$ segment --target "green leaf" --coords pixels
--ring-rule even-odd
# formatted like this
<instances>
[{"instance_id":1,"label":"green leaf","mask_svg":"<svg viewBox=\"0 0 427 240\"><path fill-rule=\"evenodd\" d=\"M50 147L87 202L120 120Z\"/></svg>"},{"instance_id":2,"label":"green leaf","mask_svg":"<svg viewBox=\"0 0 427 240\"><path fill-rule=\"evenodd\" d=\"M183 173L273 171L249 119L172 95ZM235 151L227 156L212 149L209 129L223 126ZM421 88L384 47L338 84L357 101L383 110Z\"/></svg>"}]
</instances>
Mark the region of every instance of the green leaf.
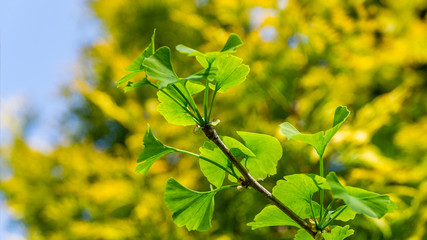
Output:
<instances>
[{"instance_id":1,"label":"green leaf","mask_svg":"<svg viewBox=\"0 0 427 240\"><path fill-rule=\"evenodd\" d=\"M248 148L236 139L226 136L222 137L221 138L223 142L233 154L236 158L238 158L242 156L255 157L256 155Z\"/></svg>"},{"instance_id":2,"label":"green leaf","mask_svg":"<svg viewBox=\"0 0 427 240\"><path fill-rule=\"evenodd\" d=\"M314 193L322 189L326 182L326 179L314 174L295 174L293 175L285 176L284 179L286 180L279 180L276 185L273 189L273 195L275 196L299 216L304 219L307 218L312 217L310 202ZM314 212L318 214L320 207L316 202L312 202L314 210Z\"/></svg>"},{"instance_id":3,"label":"green leaf","mask_svg":"<svg viewBox=\"0 0 427 240\"><path fill-rule=\"evenodd\" d=\"M311 207L310 204L313 194L323 188L326 183L326 179L314 174L293 174L285 177L285 180L279 180L273 190L273 195L276 197L299 216L304 219L312 217ZM284 225L295 226L299 227L297 224L275 206L268 206L255 217L255 222L247 224L256 228L262 227ZM315 202L312 202L313 208L317 215L320 211L320 205ZM283 222L277 221L281 218Z\"/></svg>"},{"instance_id":4,"label":"green leaf","mask_svg":"<svg viewBox=\"0 0 427 240\"><path fill-rule=\"evenodd\" d=\"M363 189L352 187L346 187L342 186L334 172L330 172L327 177L327 181L331 188L332 193L335 198L343 199L346 204L353 210L358 213L363 213L371 217L381 218L383 216L388 212L391 201L388 195L382 195L375 193L367 191Z\"/></svg>"},{"instance_id":5,"label":"green leaf","mask_svg":"<svg viewBox=\"0 0 427 240\"><path fill-rule=\"evenodd\" d=\"M347 225L343 227L339 226L333 226L333 227L330 233L322 233L322 237L323 236L325 240L342 240L354 234L354 230L348 228L351 228Z\"/></svg>"},{"instance_id":6,"label":"green leaf","mask_svg":"<svg viewBox=\"0 0 427 240\"><path fill-rule=\"evenodd\" d=\"M118 88L120 86L131 79L143 71L137 71L129 73L120 79L116 82Z\"/></svg>"},{"instance_id":7,"label":"green leaf","mask_svg":"<svg viewBox=\"0 0 427 240\"><path fill-rule=\"evenodd\" d=\"M330 233L326 232L321 234L325 240L342 240L350 236L355 232L351 228L350 230L348 225L343 227L339 226L334 226L331 231ZM302 229L300 229L295 236L294 240L314 240L314 239L306 230Z\"/></svg>"},{"instance_id":8,"label":"green leaf","mask_svg":"<svg viewBox=\"0 0 427 240\"><path fill-rule=\"evenodd\" d=\"M201 170L210 183L217 187L222 186L226 173L224 170L215 165L204 160L200 159L199 162ZM229 168L231 164L228 159L225 155L213 142L207 141L200 149L200 155L204 157L214 161L225 168ZM224 144L228 147L235 157L246 156L255 156L251 150L247 148L241 143L235 139L230 137L225 136L221 138ZM232 180L237 181L237 178Z\"/></svg>"},{"instance_id":9,"label":"green leaf","mask_svg":"<svg viewBox=\"0 0 427 240\"><path fill-rule=\"evenodd\" d=\"M158 109L159 113L170 123L173 124L187 126L196 124L192 116L177 103L166 95L166 94L160 91L156 93L160 102ZM172 96L179 101L182 102L184 101L181 96Z\"/></svg>"},{"instance_id":10,"label":"green leaf","mask_svg":"<svg viewBox=\"0 0 427 240\"><path fill-rule=\"evenodd\" d=\"M167 146L162 143L157 139L156 139L152 133L150 126L148 124L147 130L143 139L144 150L139 156L136 163L141 163L136 167L135 172L138 173L146 174L146 173L156 160L165 155L169 153L177 152L174 148Z\"/></svg>"},{"instance_id":11,"label":"green leaf","mask_svg":"<svg viewBox=\"0 0 427 240\"><path fill-rule=\"evenodd\" d=\"M256 156L249 156L247 159L246 166L251 174L255 178L265 178L269 175L273 175L276 174L276 168L278 160L282 157L282 148L280 142L275 138L271 136L262 134L245 132L237 132L240 137L244 140L246 147L250 149Z\"/></svg>"},{"instance_id":12,"label":"green leaf","mask_svg":"<svg viewBox=\"0 0 427 240\"><path fill-rule=\"evenodd\" d=\"M184 78L186 80L199 81L203 80L207 78L209 81L213 81L215 77L218 70L219 69L215 67L211 67L211 68L208 69L208 68L202 70L188 77Z\"/></svg>"},{"instance_id":13,"label":"green leaf","mask_svg":"<svg viewBox=\"0 0 427 240\"><path fill-rule=\"evenodd\" d=\"M170 51L169 47L161 47L150 57L145 59L143 63L144 66L147 67L147 75L155 79L159 80L158 86L160 90L161 89L166 87L171 84L178 82L179 80L173 69L171 62Z\"/></svg>"},{"instance_id":14,"label":"green leaf","mask_svg":"<svg viewBox=\"0 0 427 240\"><path fill-rule=\"evenodd\" d=\"M238 85L246 79L246 77L249 72L249 67L246 65L240 65L243 60L235 56L227 55L218 56L212 66L219 68L215 78L215 81L219 89L219 92L224 92L228 89L234 86Z\"/></svg>"},{"instance_id":15,"label":"green leaf","mask_svg":"<svg viewBox=\"0 0 427 240\"><path fill-rule=\"evenodd\" d=\"M299 229L297 233L294 238L294 240L314 240L314 239L307 231L303 229Z\"/></svg>"},{"instance_id":16,"label":"green leaf","mask_svg":"<svg viewBox=\"0 0 427 240\"><path fill-rule=\"evenodd\" d=\"M196 50L181 44L180 44L176 46L176 50L180 52L180 53L187 54L189 56L200 56L204 57L205 55Z\"/></svg>"},{"instance_id":17,"label":"green leaf","mask_svg":"<svg viewBox=\"0 0 427 240\"><path fill-rule=\"evenodd\" d=\"M204 160L200 159L199 162L201 170L210 183L217 187L221 187L225 177L226 173L224 170L215 165ZM210 141L206 141L202 147L200 147L200 155L204 157L214 161L225 168L227 168L228 164L228 159L223 153L214 143Z\"/></svg>"},{"instance_id":18,"label":"green leaf","mask_svg":"<svg viewBox=\"0 0 427 240\"><path fill-rule=\"evenodd\" d=\"M266 207L260 212L260 213L255 216L254 221L247 224L247 225L252 227L252 230L263 227L276 226L292 226L300 228L300 226L296 223L288 216L284 213L278 208L275 206L271 205Z\"/></svg>"},{"instance_id":19,"label":"green leaf","mask_svg":"<svg viewBox=\"0 0 427 240\"><path fill-rule=\"evenodd\" d=\"M237 47L239 47L243 45L243 43L240 37L236 34L232 33L229 37L225 45L221 51L222 52L231 51L235 51Z\"/></svg>"},{"instance_id":20,"label":"green leaf","mask_svg":"<svg viewBox=\"0 0 427 240\"><path fill-rule=\"evenodd\" d=\"M298 140L309 144L313 146L317 152L319 156L323 156L327 145L331 139L349 116L350 112L347 108L343 106L339 106L335 111L334 120L332 128L327 130L326 132L322 131L314 134L302 134L293 126L288 122L283 123L280 125L281 131L289 140Z\"/></svg>"},{"instance_id":21,"label":"green leaf","mask_svg":"<svg viewBox=\"0 0 427 240\"><path fill-rule=\"evenodd\" d=\"M211 226L211 220L213 215L214 205L214 196L219 189L207 192L200 192L194 191L183 186L174 179L170 178L167 183L164 196L164 200L165 204L173 214L172 216L175 224L180 227L186 225L188 230L196 230L201 231L208 230Z\"/></svg>"},{"instance_id":22,"label":"green leaf","mask_svg":"<svg viewBox=\"0 0 427 240\"><path fill-rule=\"evenodd\" d=\"M124 69L127 71L139 71L144 69L143 65L144 60L154 54L155 50L155 46L154 42L155 36L155 31L156 31L155 29L151 38L151 41L148 47L132 62L129 66Z\"/></svg>"},{"instance_id":23,"label":"green leaf","mask_svg":"<svg viewBox=\"0 0 427 240\"><path fill-rule=\"evenodd\" d=\"M335 220L339 220L345 222L346 222L355 218L356 214L357 213L350 208L348 206L339 216L335 218ZM335 217L346 205L344 205L339 207L333 211L331 211L330 217L331 219Z\"/></svg>"},{"instance_id":24,"label":"green leaf","mask_svg":"<svg viewBox=\"0 0 427 240\"><path fill-rule=\"evenodd\" d=\"M124 91L125 93L130 91L134 89L142 86L147 85L150 83L147 78L145 78L141 81L135 82L136 83L129 81L127 85L124 89Z\"/></svg>"}]
</instances>

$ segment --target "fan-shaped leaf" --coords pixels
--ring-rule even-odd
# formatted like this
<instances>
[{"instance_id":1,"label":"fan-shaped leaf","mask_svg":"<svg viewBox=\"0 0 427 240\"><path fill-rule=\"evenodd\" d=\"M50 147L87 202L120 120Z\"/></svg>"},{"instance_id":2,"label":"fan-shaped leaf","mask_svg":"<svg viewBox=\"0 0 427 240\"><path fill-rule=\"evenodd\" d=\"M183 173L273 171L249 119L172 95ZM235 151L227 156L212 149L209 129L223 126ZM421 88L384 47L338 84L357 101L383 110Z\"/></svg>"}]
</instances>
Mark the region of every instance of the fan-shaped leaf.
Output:
<instances>
[{"instance_id":1,"label":"fan-shaped leaf","mask_svg":"<svg viewBox=\"0 0 427 240\"><path fill-rule=\"evenodd\" d=\"M152 133L150 126L148 124L147 130L143 139L144 150L139 156L136 163L141 163L136 167L135 172L145 174L157 159L168 153L177 152L174 148L167 146L162 143L157 139L156 139Z\"/></svg>"},{"instance_id":2,"label":"fan-shaped leaf","mask_svg":"<svg viewBox=\"0 0 427 240\"><path fill-rule=\"evenodd\" d=\"M194 191L183 186L174 179L170 178L167 183L164 197L164 201L166 205L173 214L172 216L174 223L180 227L186 225L188 230L196 230L201 231L208 230L211 226L211 220L213 215L214 205L214 196L219 189L207 192L200 192Z\"/></svg>"},{"instance_id":3,"label":"fan-shaped leaf","mask_svg":"<svg viewBox=\"0 0 427 240\"><path fill-rule=\"evenodd\" d=\"M280 125L281 131L289 140L298 140L309 144L313 146L319 155L319 156L323 156L325 150L327 145L331 139L349 116L350 112L347 108L343 106L339 106L335 111L334 120L332 128L327 130L326 132L322 131L314 134L302 134L293 126L288 122L283 123Z\"/></svg>"},{"instance_id":4,"label":"fan-shaped leaf","mask_svg":"<svg viewBox=\"0 0 427 240\"><path fill-rule=\"evenodd\" d=\"M353 210L358 213L363 213L371 217L381 218L383 216L389 211L389 206L393 204L388 195L381 195L376 193L367 191L363 189L352 187L346 187L342 186L334 172L330 172L327 177L327 181L331 188L332 193L335 198L343 199L346 204Z\"/></svg>"}]
</instances>

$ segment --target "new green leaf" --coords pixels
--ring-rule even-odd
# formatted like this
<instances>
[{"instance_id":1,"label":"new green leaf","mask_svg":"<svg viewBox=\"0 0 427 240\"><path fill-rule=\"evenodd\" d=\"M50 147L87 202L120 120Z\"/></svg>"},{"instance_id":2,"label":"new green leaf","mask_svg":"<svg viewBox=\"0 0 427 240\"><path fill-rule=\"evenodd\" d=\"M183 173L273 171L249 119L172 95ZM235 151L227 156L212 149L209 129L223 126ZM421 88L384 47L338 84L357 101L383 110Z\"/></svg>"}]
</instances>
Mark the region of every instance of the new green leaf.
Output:
<instances>
[{"instance_id":1,"label":"new green leaf","mask_svg":"<svg viewBox=\"0 0 427 240\"><path fill-rule=\"evenodd\" d=\"M173 124L187 126L196 124L195 123L195 121L191 115L176 102L169 97L164 93L160 91L156 93L160 102L158 109L159 113L170 123ZM182 101L181 98L175 97L176 100L181 101Z\"/></svg>"},{"instance_id":2,"label":"new green leaf","mask_svg":"<svg viewBox=\"0 0 427 240\"><path fill-rule=\"evenodd\" d=\"M348 225L344 227L338 226L334 226L332 229L330 233L326 232L322 233L323 238L326 240L342 240L350 236L354 233L354 230L350 229ZM308 232L303 229L300 229L295 236L294 240L314 240L314 239Z\"/></svg>"},{"instance_id":3,"label":"new green leaf","mask_svg":"<svg viewBox=\"0 0 427 240\"><path fill-rule=\"evenodd\" d=\"M139 156L136 163L141 163L136 167L135 172L145 174L157 159L169 153L176 152L175 149L167 146L162 143L157 139L154 136L149 125L148 124L147 130L143 139L144 150Z\"/></svg>"},{"instance_id":4,"label":"new green leaf","mask_svg":"<svg viewBox=\"0 0 427 240\"><path fill-rule=\"evenodd\" d=\"M179 79L174 71L171 63L170 50L168 47L160 47L154 54L148 58L144 60L143 64L147 69L147 75L155 79L159 80L158 85L159 89L164 88L171 84L175 83L179 81Z\"/></svg>"},{"instance_id":5,"label":"new green leaf","mask_svg":"<svg viewBox=\"0 0 427 240\"><path fill-rule=\"evenodd\" d=\"M273 190L273 195L276 197L300 217L303 219L312 217L311 207L313 207L314 213L318 214L321 206L315 202L312 202L312 198L313 194L321 189L327 189L328 187L324 178L314 174L293 174L285 177L285 180L279 180ZM285 213L281 211L275 206L268 206L255 217L255 222L249 223L248 225L254 228L283 225L296 226L298 227L296 223L288 217ZM277 219L283 219L280 221Z\"/></svg>"},{"instance_id":6,"label":"new green leaf","mask_svg":"<svg viewBox=\"0 0 427 240\"><path fill-rule=\"evenodd\" d=\"M263 227L276 226L292 226L300 228L300 226L287 215L284 213L278 208L275 206L272 205L265 207L260 213L255 216L254 221L247 224L247 225L252 227L252 230Z\"/></svg>"},{"instance_id":7,"label":"new green leaf","mask_svg":"<svg viewBox=\"0 0 427 240\"><path fill-rule=\"evenodd\" d=\"M199 163L201 170L210 183L217 187L221 187L225 177L226 173L224 170L200 158ZM229 167L228 166L228 159L220 149L211 141L207 141L200 149L200 156L210 159L214 161L225 168Z\"/></svg>"},{"instance_id":8,"label":"new green leaf","mask_svg":"<svg viewBox=\"0 0 427 240\"><path fill-rule=\"evenodd\" d=\"M125 93L136 88L146 85L150 84L150 83L147 78L145 78L141 81L135 82L136 83L129 81L127 85L124 89L124 91Z\"/></svg>"},{"instance_id":9,"label":"new green leaf","mask_svg":"<svg viewBox=\"0 0 427 240\"><path fill-rule=\"evenodd\" d=\"M236 34L232 33L229 37L225 45L221 51L222 52L231 51L235 51L237 47L238 47L244 44L243 43L240 37Z\"/></svg>"},{"instance_id":10,"label":"new green leaf","mask_svg":"<svg viewBox=\"0 0 427 240\"><path fill-rule=\"evenodd\" d=\"M202 159L200 159L199 162L201 170L210 183L217 187L222 186L226 173L224 170L213 164ZM222 151L212 142L209 141L204 143L203 147L199 148L201 156L212 160L227 169L231 164L228 159ZM243 155L248 156L255 156L251 150L247 148L241 143L233 138L224 136L226 137L222 137L222 140L224 143L237 158ZM238 179L232 179L235 181Z\"/></svg>"},{"instance_id":11,"label":"new green leaf","mask_svg":"<svg viewBox=\"0 0 427 240\"><path fill-rule=\"evenodd\" d=\"M120 86L131 79L137 75L142 72L142 70L138 70L140 71L137 71L129 73L120 79L116 82L118 88Z\"/></svg>"},{"instance_id":12,"label":"new green leaf","mask_svg":"<svg viewBox=\"0 0 427 240\"><path fill-rule=\"evenodd\" d=\"M339 226L334 226L329 234L327 231L326 233L322 233L322 237L323 236L325 240L342 240L354 234L354 230L350 229L351 228L347 225L343 227Z\"/></svg>"},{"instance_id":13,"label":"new green leaf","mask_svg":"<svg viewBox=\"0 0 427 240\"><path fill-rule=\"evenodd\" d=\"M219 92L224 92L228 89L234 86L238 85L245 80L248 73L250 69L247 65L241 65L242 59L234 56L228 55L221 55L215 59L215 63L214 61L213 66L218 68L218 72L216 73L215 80L217 87L218 85Z\"/></svg>"},{"instance_id":14,"label":"new green leaf","mask_svg":"<svg viewBox=\"0 0 427 240\"><path fill-rule=\"evenodd\" d=\"M143 64L144 60L154 54L155 50L155 46L154 42L155 36L155 29L151 38L151 41L148 47L132 62L129 66L124 69L127 71L136 71L143 70L144 68L142 64Z\"/></svg>"},{"instance_id":15,"label":"new green leaf","mask_svg":"<svg viewBox=\"0 0 427 240\"><path fill-rule=\"evenodd\" d=\"M281 123L280 128L281 132L290 140L298 140L309 144L313 146L319 155L319 156L323 156L327 145L331 139L349 116L350 112L347 108L343 106L339 106L335 112L333 126L325 132L323 131L313 134L302 134L293 126L289 122Z\"/></svg>"},{"instance_id":16,"label":"new green leaf","mask_svg":"<svg viewBox=\"0 0 427 240\"><path fill-rule=\"evenodd\" d=\"M174 179L170 178L167 183L165 191L164 200L165 204L173 214L172 216L175 224L180 227L186 225L188 230L196 230L201 231L208 230L211 226L211 220L213 215L214 205L214 196L219 189L207 192L200 192L194 191L183 186Z\"/></svg>"},{"instance_id":17,"label":"new green leaf","mask_svg":"<svg viewBox=\"0 0 427 240\"><path fill-rule=\"evenodd\" d=\"M362 213L372 217L380 218L386 214L389 210L389 206L393 204L388 195L381 195L376 193L370 192L363 189L352 187L346 187L342 186L334 172L330 172L327 177L327 181L331 188L332 193L335 198L343 199L346 204L353 210L358 213Z\"/></svg>"},{"instance_id":18,"label":"new green leaf","mask_svg":"<svg viewBox=\"0 0 427 240\"><path fill-rule=\"evenodd\" d=\"M276 174L276 168L278 161L282 156L282 148L280 142L275 138L271 136L263 134L244 132L237 132L239 136L243 139L247 148L251 150L256 156L249 156L246 161L246 166L249 170L250 174L255 178L265 178L269 175L273 175Z\"/></svg>"}]
</instances>

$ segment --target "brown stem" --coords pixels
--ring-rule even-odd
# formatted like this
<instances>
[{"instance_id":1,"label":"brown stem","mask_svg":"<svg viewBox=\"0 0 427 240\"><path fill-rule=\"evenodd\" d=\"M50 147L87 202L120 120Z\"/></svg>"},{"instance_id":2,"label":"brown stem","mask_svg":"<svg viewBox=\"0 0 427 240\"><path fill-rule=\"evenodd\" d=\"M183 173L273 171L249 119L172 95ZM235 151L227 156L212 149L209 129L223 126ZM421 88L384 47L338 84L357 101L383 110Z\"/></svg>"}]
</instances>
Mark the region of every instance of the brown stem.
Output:
<instances>
[{"instance_id":1,"label":"brown stem","mask_svg":"<svg viewBox=\"0 0 427 240\"><path fill-rule=\"evenodd\" d=\"M249 186L251 187L260 193L283 212L287 215L309 233L314 238L316 235L316 231L312 229L308 223L302 219L286 206L278 199L274 196L251 176L247 170L235 157L228 148L222 141L219 137L216 131L212 125L205 125L202 129L205 134L207 138L214 142L228 158L244 177L244 180L241 185L245 187Z\"/></svg>"}]
</instances>

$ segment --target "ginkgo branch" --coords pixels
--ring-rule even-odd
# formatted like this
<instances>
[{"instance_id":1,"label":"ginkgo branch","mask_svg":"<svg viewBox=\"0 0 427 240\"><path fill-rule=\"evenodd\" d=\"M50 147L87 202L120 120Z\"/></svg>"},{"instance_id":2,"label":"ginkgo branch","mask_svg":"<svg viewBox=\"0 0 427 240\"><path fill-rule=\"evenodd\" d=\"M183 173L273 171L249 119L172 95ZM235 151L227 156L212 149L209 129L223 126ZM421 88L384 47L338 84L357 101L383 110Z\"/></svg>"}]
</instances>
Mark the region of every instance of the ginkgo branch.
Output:
<instances>
[{"instance_id":1,"label":"ginkgo branch","mask_svg":"<svg viewBox=\"0 0 427 240\"><path fill-rule=\"evenodd\" d=\"M212 125L206 124L202 129L208 139L215 143L218 147L227 157L243 176L245 181L241 185L247 187L248 185L260 193L273 204L277 207L299 225L309 233L314 238L316 235L316 231L312 229L310 225L296 214L291 209L286 206L270 192L266 189L257 181L251 176L247 170L236 158L222 141L217 133L215 129Z\"/></svg>"}]
</instances>

